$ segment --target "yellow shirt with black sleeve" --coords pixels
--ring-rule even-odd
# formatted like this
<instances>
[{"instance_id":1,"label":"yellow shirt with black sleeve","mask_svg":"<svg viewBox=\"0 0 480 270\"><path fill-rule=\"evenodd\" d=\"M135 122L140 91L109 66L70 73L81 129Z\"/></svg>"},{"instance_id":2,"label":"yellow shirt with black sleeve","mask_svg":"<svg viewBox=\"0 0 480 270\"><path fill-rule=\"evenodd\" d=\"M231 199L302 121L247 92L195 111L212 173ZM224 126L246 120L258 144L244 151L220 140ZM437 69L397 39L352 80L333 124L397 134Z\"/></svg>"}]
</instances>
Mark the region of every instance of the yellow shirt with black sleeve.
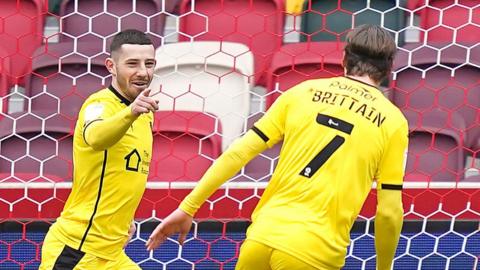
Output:
<instances>
[{"instance_id":1,"label":"yellow shirt with black sleeve","mask_svg":"<svg viewBox=\"0 0 480 270\"><path fill-rule=\"evenodd\" d=\"M130 103L111 86L92 94L85 102L81 108L75 130L73 142L73 153L74 171L72 190L60 216L50 230L60 241L74 249L109 260L114 260L120 253L128 237L128 230L145 189L151 157L153 113L143 114L136 118L131 113Z\"/></svg>"},{"instance_id":2,"label":"yellow shirt with black sleeve","mask_svg":"<svg viewBox=\"0 0 480 270\"><path fill-rule=\"evenodd\" d=\"M278 164L263 195L252 215L252 223L247 232L247 238L285 252L315 267L323 269L338 269L344 265L346 249L350 242L350 230L376 178L378 189L402 190L408 138L408 123L400 111L376 87L345 77L309 80L292 88L280 96L266 113L245 136L237 140L208 170L198 185L181 203L180 209L193 216L203 202L223 183L260 152L283 140Z\"/></svg>"}]
</instances>

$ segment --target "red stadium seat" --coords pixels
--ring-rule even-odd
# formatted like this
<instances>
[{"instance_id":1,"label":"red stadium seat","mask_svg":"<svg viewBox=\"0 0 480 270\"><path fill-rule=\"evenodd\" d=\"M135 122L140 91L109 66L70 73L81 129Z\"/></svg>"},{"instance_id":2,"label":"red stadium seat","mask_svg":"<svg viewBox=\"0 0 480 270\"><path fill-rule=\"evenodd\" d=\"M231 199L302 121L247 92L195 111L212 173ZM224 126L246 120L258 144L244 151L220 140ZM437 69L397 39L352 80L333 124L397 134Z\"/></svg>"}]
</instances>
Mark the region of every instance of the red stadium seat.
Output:
<instances>
[{"instance_id":1,"label":"red stadium seat","mask_svg":"<svg viewBox=\"0 0 480 270\"><path fill-rule=\"evenodd\" d=\"M221 152L221 139L219 135L221 128L215 116L211 116L200 112L172 111L160 111L155 113L155 119L153 129L154 141L152 159L150 165L149 181L198 181L212 163L214 159L218 157Z\"/></svg>"},{"instance_id":2,"label":"red stadium seat","mask_svg":"<svg viewBox=\"0 0 480 270\"><path fill-rule=\"evenodd\" d=\"M476 54L470 53L462 47L443 43L432 43L432 47L428 47L417 44L411 44L401 49L398 54L394 69L395 77L392 83L392 100L404 113L416 115L415 123L416 129L412 131L412 144L409 154L409 166L407 166L407 179L429 179L434 181L459 180L463 178L464 164L468 148L474 150L480 134L480 128L478 124L480 101L480 87L478 83L479 69L472 65L480 60ZM415 166L413 171L411 166Z\"/></svg>"},{"instance_id":3,"label":"red stadium seat","mask_svg":"<svg viewBox=\"0 0 480 270\"><path fill-rule=\"evenodd\" d=\"M416 14L420 15L420 27L426 31L426 35L422 31L421 40L427 38L428 42L443 42L470 43L476 43L480 42L480 9L478 6L478 0L459 0L457 5L455 1L447 0L430 0L427 6L425 0L411 0L408 7L412 10L417 10ZM454 35L455 29L457 32L455 37Z\"/></svg>"},{"instance_id":4,"label":"red stadium seat","mask_svg":"<svg viewBox=\"0 0 480 270\"><path fill-rule=\"evenodd\" d=\"M480 55L473 53L468 54L464 48L457 46L450 46L441 50L424 47L417 48L415 44L403 49L412 52L410 63L407 55L404 51L398 54L395 70L396 77L393 82L392 101L403 110L411 110L423 113L433 113L434 109L448 113L448 118L458 114L465 123L465 128L460 128L452 121L450 128L463 132L462 145L468 147L473 148L477 142L480 135L480 128L478 121L480 114L480 87L478 80L480 73L480 69L472 64L480 62ZM443 48L447 44L433 43L436 47ZM424 78L422 71L426 70Z\"/></svg>"},{"instance_id":5,"label":"red stadium seat","mask_svg":"<svg viewBox=\"0 0 480 270\"><path fill-rule=\"evenodd\" d=\"M268 73L267 84L267 88L270 93L267 97L267 108L271 106L280 93L301 82L309 79L326 78L344 75L344 70L342 66L343 52L343 43L333 42L310 42L306 43L297 43L284 45L279 51L275 53Z\"/></svg>"},{"instance_id":6,"label":"red stadium seat","mask_svg":"<svg viewBox=\"0 0 480 270\"><path fill-rule=\"evenodd\" d=\"M46 117L53 114L59 113L72 119L75 119L85 99L91 94L109 85L109 73L104 64L104 59L107 55L100 55L94 58L89 59L77 53L73 53L79 47L83 45L82 43L77 44L67 43L49 44L48 46L39 48L35 53L35 57L33 61L32 74L27 78L26 85L26 95L31 98L30 106L24 110L36 111L40 111L47 114L38 116ZM90 50L94 51L96 47L90 46Z\"/></svg>"},{"instance_id":7,"label":"red stadium seat","mask_svg":"<svg viewBox=\"0 0 480 270\"><path fill-rule=\"evenodd\" d=\"M15 178L21 181L35 181L39 178L46 178L52 181L63 181L72 179L72 155L73 127L63 124L66 122L56 116L44 121L31 114L17 113L12 115L12 119L6 117L0 121L0 174L7 178L2 180L14 181Z\"/></svg>"},{"instance_id":8,"label":"red stadium seat","mask_svg":"<svg viewBox=\"0 0 480 270\"><path fill-rule=\"evenodd\" d=\"M248 46L254 55L255 61L255 79L257 83L264 84L264 73L269 65L274 52L280 48L283 38L284 16L284 0L259 0L255 1L245 0L223 1L199 0L195 1L193 6L190 0L183 0L180 5L180 26L179 41L187 41L191 40L198 41L204 40L221 41L228 41L242 43Z\"/></svg>"},{"instance_id":9,"label":"red stadium seat","mask_svg":"<svg viewBox=\"0 0 480 270\"><path fill-rule=\"evenodd\" d=\"M43 31L45 11L44 0L24 0L20 1L0 1L0 19L1 23L0 32L0 43L4 48L8 54L11 62L16 64L11 66L11 70L6 74L11 82L22 84L25 75L30 72L31 64L31 56L34 50L42 44Z\"/></svg>"},{"instance_id":10,"label":"red stadium seat","mask_svg":"<svg viewBox=\"0 0 480 270\"><path fill-rule=\"evenodd\" d=\"M465 121L457 114L453 114L450 118L446 112L439 111L435 111L429 114L423 114L412 111L403 111L409 123L409 131L410 129L407 165L405 175L405 181L439 181L443 182L463 180L465 157L461 132L448 126L454 121L459 128Z\"/></svg>"},{"instance_id":11,"label":"red stadium seat","mask_svg":"<svg viewBox=\"0 0 480 270\"><path fill-rule=\"evenodd\" d=\"M61 5L60 10L60 16L62 16L62 32L65 34L61 36L63 42L77 36L79 41L88 41L90 45L96 47L102 53L103 42L103 38L108 37L107 42L104 48L107 50L112 36L121 30L130 29L137 29L149 33L156 48L161 44L165 22L165 13L162 13L163 0L114 1L110 1L106 2L106 9L104 9L104 2L96 0L84 0L80 1L68 0L64 0ZM171 11L175 6L177 0L169 0L165 2L165 11ZM89 20L91 17L91 28L92 32L89 32ZM135 9L131 4L135 2ZM77 4L79 9L74 9ZM118 29L118 22L121 23Z\"/></svg>"}]
</instances>

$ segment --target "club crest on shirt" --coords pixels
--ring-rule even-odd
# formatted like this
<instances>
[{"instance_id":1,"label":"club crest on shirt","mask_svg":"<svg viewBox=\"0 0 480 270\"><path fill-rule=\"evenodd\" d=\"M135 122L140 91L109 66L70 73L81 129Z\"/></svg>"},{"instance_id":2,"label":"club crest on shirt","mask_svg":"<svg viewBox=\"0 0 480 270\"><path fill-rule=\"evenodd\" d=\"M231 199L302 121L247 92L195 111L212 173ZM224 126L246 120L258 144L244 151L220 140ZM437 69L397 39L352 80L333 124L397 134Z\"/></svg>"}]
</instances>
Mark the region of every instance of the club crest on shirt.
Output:
<instances>
[{"instance_id":1,"label":"club crest on shirt","mask_svg":"<svg viewBox=\"0 0 480 270\"><path fill-rule=\"evenodd\" d=\"M124 159L126 160L126 170L138 172L141 159L140 155L137 150L138 149L133 149L130 153L126 155Z\"/></svg>"}]
</instances>

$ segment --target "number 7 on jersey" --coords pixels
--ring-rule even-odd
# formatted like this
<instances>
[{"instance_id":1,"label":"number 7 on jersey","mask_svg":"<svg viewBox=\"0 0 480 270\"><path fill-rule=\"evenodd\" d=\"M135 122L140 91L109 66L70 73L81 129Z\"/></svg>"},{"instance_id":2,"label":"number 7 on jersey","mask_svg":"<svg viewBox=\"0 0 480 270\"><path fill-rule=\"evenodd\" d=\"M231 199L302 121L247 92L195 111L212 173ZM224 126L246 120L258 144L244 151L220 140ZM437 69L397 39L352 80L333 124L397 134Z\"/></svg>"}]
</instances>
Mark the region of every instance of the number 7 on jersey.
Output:
<instances>
[{"instance_id":1,"label":"number 7 on jersey","mask_svg":"<svg viewBox=\"0 0 480 270\"><path fill-rule=\"evenodd\" d=\"M345 141L344 136L336 135L307 165L299 174L310 179L330 157L342 146ZM316 122L321 125L338 130L342 132L350 135L352 131L354 126L352 124L334 117L322 114L318 114L316 118Z\"/></svg>"}]
</instances>

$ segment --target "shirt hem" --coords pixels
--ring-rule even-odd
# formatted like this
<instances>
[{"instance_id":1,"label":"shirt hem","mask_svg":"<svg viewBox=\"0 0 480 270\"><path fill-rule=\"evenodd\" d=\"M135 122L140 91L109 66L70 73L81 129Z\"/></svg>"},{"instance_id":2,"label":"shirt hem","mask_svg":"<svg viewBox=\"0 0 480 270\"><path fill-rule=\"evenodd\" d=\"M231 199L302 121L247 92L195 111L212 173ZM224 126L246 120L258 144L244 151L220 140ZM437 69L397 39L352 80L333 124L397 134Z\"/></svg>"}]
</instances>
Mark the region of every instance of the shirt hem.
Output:
<instances>
[{"instance_id":1,"label":"shirt hem","mask_svg":"<svg viewBox=\"0 0 480 270\"><path fill-rule=\"evenodd\" d=\"M53 228L53 230L51 230L55 238L64 244L74 249L79 250L80 242L81 241L71 241L67 239L68 238L64 236L62 232L57 229ZM120 253L113 255L107 255L101 252L91 249L87 247L83 246L80 250L81 251L99 258L111 261L116 259L116 258Z\"/></svg>"}]
</instances>

